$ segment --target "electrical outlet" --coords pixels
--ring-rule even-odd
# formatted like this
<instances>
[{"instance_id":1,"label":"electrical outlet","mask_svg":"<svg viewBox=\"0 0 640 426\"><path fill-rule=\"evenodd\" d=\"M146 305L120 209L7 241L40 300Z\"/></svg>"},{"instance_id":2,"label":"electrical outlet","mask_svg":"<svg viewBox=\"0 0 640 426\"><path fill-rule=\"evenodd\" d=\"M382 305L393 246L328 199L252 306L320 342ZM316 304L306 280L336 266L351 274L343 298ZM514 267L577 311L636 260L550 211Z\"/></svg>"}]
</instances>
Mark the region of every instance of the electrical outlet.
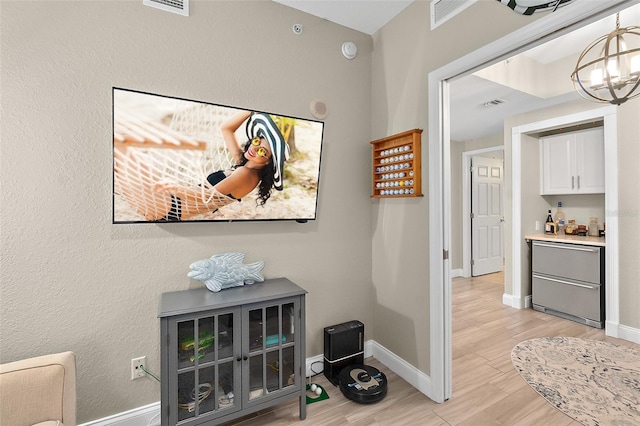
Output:
<instances>
[{"instance_id":1,"label":"electrical outlet","mask_svg":"<svg viewBox=\"0 0 640 426\"><path fill-rule=\"evenodd\" d=\"M142 356L137 358L131 359L131 380L134 380L143 377L147 374L142 370L146 368L146 356Z\"/></svg>"},{"instance_id":2,"label":"electrical outlet","mask_svg":"<svg viewBox=\"0 0 640 426\"><path fill-rule=\"evenodd\" d=\"M540 230L540 221L536 221L535 224L535 230L538 231Z\"/></svg>"}]
</instances>

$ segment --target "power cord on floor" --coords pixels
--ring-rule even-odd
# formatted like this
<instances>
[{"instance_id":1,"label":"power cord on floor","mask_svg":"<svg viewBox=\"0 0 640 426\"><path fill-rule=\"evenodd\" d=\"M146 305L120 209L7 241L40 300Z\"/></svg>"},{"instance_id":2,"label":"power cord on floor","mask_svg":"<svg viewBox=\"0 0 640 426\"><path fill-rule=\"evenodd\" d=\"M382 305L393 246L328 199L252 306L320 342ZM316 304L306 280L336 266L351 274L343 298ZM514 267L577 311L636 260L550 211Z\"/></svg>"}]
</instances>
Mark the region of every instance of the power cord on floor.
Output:
<instances>
[{"instance_id":1,"label":"power cord on floor","mask_svg":"<svg viewBox=\"0 0 640 426\"><path fill-rule=\"evenodd\" d=\"M154 379L159 382L161 382L161 380L156 376L148 371L142 366L138 367L146 374Z\"/></svg>"},{"instance_id":2,"label":"power cord on floor","mask_svg":"<svg viewBox=\"0 0 640 426\"><path fill-rule=\"evenodd\" d=\"M313 366L316 364L320 364L324 365L324 362L322 361L313 361L309 366L309 370L311 371L311 375L310 376L306 378L308 382L308 385L312 385L311 380L312 382L312 378L323 373L323 371L317 372L314 370Z\"/></svg>"},{"instance_id":3,"label":"power cord on floor","mask_svg":"<svg viewBox=\"0 0 640 426\"><path fill-rule=\"evenodd\" d=\"M320 364L324 365L324 362L322 361L315 361L310 364L309 369L311 372L312 373L310 377L309 375L309 378L316 376L323 373L323 371L317 372L313 369L313 366L316 364Z\"/></svg>"},{"instance_id":4,"label":"power cord on floor","mask_svg":"<svg viewBox=\"0 0 640 426\"><path fill-rule=\"evenodd\" d=\"M157 376L147 370L142 366L138 367L147 375L154 379L158 382L160 383L161 381ZM148 426L158 426L161 424L159 423L154 423L155 420L160 417L161 413L156 413L149 421Z\"/></svg>"}]
</instances>

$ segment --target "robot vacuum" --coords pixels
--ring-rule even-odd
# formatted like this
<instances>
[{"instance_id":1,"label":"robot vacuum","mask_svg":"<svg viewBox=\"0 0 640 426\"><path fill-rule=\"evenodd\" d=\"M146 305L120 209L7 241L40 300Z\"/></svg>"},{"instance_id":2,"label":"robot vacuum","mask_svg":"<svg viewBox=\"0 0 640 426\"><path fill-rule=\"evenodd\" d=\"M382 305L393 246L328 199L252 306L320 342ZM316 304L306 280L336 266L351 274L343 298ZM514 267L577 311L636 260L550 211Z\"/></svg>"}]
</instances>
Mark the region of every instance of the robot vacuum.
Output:
<instances>
[{"instance_id":1,"label":"robot vacuum","mask_svg":"<svg viewBox=\"0 0 640 426\"><path fill-rule=\"evenodd\" d=\"M345 367L341 370L338 376L339 382L339 388L345 397L355 402L363 404L369 404L377 402L381 400L386 396L387 390L387 380L384 374L374 367L358 364L354 364Z\"/></svg>"}]
</instances>

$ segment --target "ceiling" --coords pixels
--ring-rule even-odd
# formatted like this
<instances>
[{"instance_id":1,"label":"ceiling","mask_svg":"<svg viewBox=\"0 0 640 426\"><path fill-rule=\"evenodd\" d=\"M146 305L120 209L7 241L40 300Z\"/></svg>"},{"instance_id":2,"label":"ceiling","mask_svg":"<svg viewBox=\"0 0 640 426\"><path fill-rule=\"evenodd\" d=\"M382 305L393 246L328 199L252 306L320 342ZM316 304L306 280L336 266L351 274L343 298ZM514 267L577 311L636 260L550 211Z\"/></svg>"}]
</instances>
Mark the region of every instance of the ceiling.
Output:
<instances>
[{"instance_id":1,"label":"ceiling","mask_svg":"<svg viewBox=\"0 0 640 426\"><path fill-rule=\"evenodd\" d=\"M556 105L581 98L573 89L552 97L535 96L472 74L453 81L450 85L451 127L450 134L451 140L460 141L475 139L503 132L503 118ZM361 32L372 35L395 17L414 1L412 0L272 0L282 4ZM615 29L615 15L604 19L526 51L523 55L543 65L547 65L571 55L577 61L580 52L590 43L597 38ZM640 25L640 4L627 9L620 17L621 26ZM487 107L483 104L499 99L505 102L496 106ZM569 78L570 71L559 78Z\"/></svg>"},{"instance_id":2,"label":"ceiling","mask_svg":"<svg viewBox=\"0 0 640 426\"><path fill-rule=\"evenodd\" d=\"M415 0L272 0L274 1L324 19L367 34L372 35L380 29L414 1Z\"/></svg>"}]
</instances>

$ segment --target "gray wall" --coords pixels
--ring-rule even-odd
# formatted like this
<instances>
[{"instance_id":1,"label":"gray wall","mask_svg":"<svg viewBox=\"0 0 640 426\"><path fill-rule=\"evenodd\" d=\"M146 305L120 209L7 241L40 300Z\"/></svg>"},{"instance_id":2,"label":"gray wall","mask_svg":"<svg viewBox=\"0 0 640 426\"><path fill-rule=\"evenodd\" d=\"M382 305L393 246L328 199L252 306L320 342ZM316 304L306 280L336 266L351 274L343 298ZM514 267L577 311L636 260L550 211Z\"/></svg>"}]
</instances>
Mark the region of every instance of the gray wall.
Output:
<instances>
[{"instance_id":1,"label":"gray wall","mask_svg":"<svg viewBox=\"0 0 640 426\"><path fill-rule=\"evenodd\" d=\"M78 362L78 420L82 423L160 400L160 384L150 379L130 381L130 358L147 355L149 370L159 373L159 322L156 317L160 293L202 286L186 277L189 263L219 253L235 251L245 252L247 261L264 260L266 278L285 276L308 290L308 356L322 354L322 327L357 318L366 324L367 339L373 336L372 310L367 303L371 290L370 127L372 38L269 1L192 1L190 18L143 6L141 1L1 1L1 196L2 203L0 253L2 260L0 343L2 362L64 350L76 351ZM318 220L303 225L291 222L140 225L111 225L112 168L111 90L113 86L311 118L309 103L322 98L328 106L323 149ZM341 55L341 44L350 39L358 45L358 57L350 62ZM305 26L300 37L292 32L294 22Z\"/></svg>"},{"instance_id":2,"label":"gray wall","mask_svg":"<svg viewBox=\"0 0 640 426\"><path fill-rule=\"evenodd\" d=\"M431 33L429 29L429 1L418 0L372 38L268 1L192 1L189 19L146 7L137 1L48 2L0 2L1 76L2 81L0 167L2 214L0 218L1 287L0 362L70 349L78 354L79 422L100 418L159 400L159 386L151 380L129 381L129 359L146 354L151 371L159 370L157 303L161 293L199 286L185 277L190 261L226 251L245 251L248 260L264 260L266 277L286 276L308 289L308 357L322 353L322 327L355 318L365 322L367 335L424 372L429 374L429 289L427 73L546 15L524 17L495 1L480 1ZM326 100L330 113L325 125L318 221L304 225L293 223L257 223L112 226L111 219L111 86L119 86L152 92L306 117L311 99ZM621 223L631 231L620 235L621 323L640 329L638 277L639 198L636 185L627 185L638 180L638 112L623 105L619 111L636 125L620 139ZM371 201L370 140L415 128L423 128L423 198ZM358 44L358 57L350 62L342 57L339 46L348 39ZM304 24L304 35L296 36L290 29L294 23Z\"/></svg>"},{"instance_id":3,"label":"gray wall","mask_svg":"<svg viewBox=\"0 0 640 426\"><path fill-rule=\"evenodd\" d=\"M423 128L423 178L424 198L396 200L377 200L372 203L372 246L374 305L378 307L374 318L375 340L429 375L429 316L428 147L428 73L449 63L538 19L544 18L547 13L537 13L531 16L518 15L497 1L479 1L432 32L429 28L429 1L416 1L374 36L372 135L374 139L414 128ZM625 188L620 195L620 223L626 223L628 232L620 231L620 325L637 330L640 326L640 286L637 279L638 271L640 219L640 205L636 182L638 182L638 152L638 99L620 106L621 123L619 127L619 165L620 185ZM549 117L567 108L560 107L556 110L544 111L522 118L531 121L519 121L519 117L505 124L505 183L505 293L512 294L511 269L511 203L512 197L511 178L510 149L511 127L537 120L536 116ZM594 108L598 106L585 101L572 108Z\"/></svg>"},{"instance_id":4,"label":"gray wall","mask_svg":"<svg viewBox=\"0 0 640 426\"><path fill-rule=\"evenodd\" d=\"M638 186L640 179L640 119L640 101L636 100L618 109L619 120L618 137L619 202L618 206L619 246L620 258L618 263L620 286L620 324L636 329L640 329L640 261L640 197L640 190Z\"/></svg>"},{"instance_id":5,"label":"gray wall","mask_svg":"<svg viewBox=\"0 0 640 426\"><path fill-rule=\"evenodd\" d=\"M372 135L374 139L416 128L423 128L422 145L423 197L411 199L380 199L372 202L373 305L377 307L374 319L375 340L427 374L430 369L429 338L429 252L428 193L429 189L428 126L428 73L515 30L540 18L544 13L526 17L495 1L479 1L432 32L429 25L430 1L415 1L374 36L372 89L373 103Z\"/></svg>"}]
</instances>

